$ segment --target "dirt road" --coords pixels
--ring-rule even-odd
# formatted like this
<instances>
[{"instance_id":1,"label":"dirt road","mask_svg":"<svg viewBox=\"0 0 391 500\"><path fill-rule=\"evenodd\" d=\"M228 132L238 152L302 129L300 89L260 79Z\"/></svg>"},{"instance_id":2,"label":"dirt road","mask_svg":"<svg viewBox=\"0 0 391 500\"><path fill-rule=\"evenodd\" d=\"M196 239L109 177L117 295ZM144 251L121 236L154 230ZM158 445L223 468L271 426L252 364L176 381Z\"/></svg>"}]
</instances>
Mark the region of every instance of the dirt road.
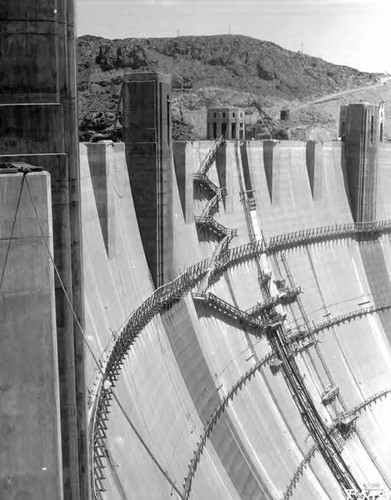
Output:
<instances>
[{"instance_id":1,"label":"dirt road","mask_svg":"<svg viewBox=\"0 0 391 500\"><path fill-rule=\"evenodd\" d=\"M391 75L383 78L378 82L374 84L353 89L346 90L324 96L314 100L303 103L296 107L291 109L291 111L297 111L301 109L305 108L311 105L329 101L337 98L343 95L350 94L356 92L362 91L368 89L382 86L386 82L391 80Z\"/></svg>"}]
</instances>

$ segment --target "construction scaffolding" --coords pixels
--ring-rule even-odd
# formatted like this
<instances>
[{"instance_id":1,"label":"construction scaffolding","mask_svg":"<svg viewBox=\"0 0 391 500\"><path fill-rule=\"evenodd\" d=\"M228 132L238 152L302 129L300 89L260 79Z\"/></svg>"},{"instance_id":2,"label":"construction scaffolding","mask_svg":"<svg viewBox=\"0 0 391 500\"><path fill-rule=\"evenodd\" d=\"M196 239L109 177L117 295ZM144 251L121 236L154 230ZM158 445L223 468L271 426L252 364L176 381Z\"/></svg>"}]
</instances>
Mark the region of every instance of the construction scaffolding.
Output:
<instances>
[{"instance_id":1,"label":"construction scaffolding","mask_svg":"<svg viewBox=\"0 0 391 500\"><path fill-rule=\"evenodd\" d=\"M242 328L255 330L259 334L264 333L264 326L262 322L254 318L242 310L218 297L212 293L208 292L203 294L197 293L192 294L194 301L204 304L218 311L227 317L235 320L239 322Z\"/></svg>"},{"instance_id":2,"label":"construction scaffolding","mask_svg":"<svg viewBox=\"0 0 391 500\"><path fill-rule=\"evenodd\" d=\"M282 372L288 387L304 422L320 452L340 486L345 493L352 490L358 492L362 490L341 455L337 445L330 433L323 422L305 386L296 363L292 355L290 347L285 338L283 326L281 321L269 323L267 334L270 343L278 358L282 363Z\"/></svg>"}]
</instances>

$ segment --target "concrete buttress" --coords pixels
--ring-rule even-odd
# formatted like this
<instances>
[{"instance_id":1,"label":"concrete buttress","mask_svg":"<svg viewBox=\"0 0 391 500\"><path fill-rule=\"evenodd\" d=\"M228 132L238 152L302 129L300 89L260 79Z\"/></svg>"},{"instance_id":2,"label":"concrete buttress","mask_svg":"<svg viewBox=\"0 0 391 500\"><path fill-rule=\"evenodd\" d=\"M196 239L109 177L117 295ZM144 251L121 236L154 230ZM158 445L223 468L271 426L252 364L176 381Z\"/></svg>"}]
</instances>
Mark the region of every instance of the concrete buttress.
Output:
<instances>
[{"instance_id":1,"label":"concrete buttress","mask_svg":"<svg viewBox=\"0 0 391 500\"><path fill-rule=\"evenodd\" d=\"M59 385L54 284L54 273L46 246L52 251L53 239L50 182L49 174L42 172L28 175L28 179L21 173L0 174L0 316L1 320L0 353L0 499L15 500L22 498L62 500L62 466ZM38 224L34 209L40 219ZM42 238L41 227L46 241Z\"/></svg>"}]
</instances>

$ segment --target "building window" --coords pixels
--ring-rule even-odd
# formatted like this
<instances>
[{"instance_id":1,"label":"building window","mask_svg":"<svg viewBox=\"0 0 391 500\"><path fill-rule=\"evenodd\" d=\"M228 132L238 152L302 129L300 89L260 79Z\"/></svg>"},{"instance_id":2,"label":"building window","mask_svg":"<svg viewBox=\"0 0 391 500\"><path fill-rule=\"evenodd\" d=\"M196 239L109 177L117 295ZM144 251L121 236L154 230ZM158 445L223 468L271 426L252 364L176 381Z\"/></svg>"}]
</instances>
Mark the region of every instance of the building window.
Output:
<instances>
[{"instance_id":1,"label":"building window","mask_svg":"<svg viewBox=\"0 0 391 500\"><path fill-rule=\"evenodd\" d=\"M380 142L383 142L383 132L384 134L383 127L383 123L381 123L380 126Z\"/></svg>"},{"instance_id":2,"label":"building window","mask_svg":"<svg viewBox=\"0 0 391 500\"><path fill-rule=\"evenodd\" d=\"M214 118L216 118L216 113L214 113Z\"/></svg>"},{"instance_id":3,"label":"building window","mask_svg":"<svg viewBox=\"0 0 391 500\"><path fill-rule=\"evenodd\" d=\"M223 112L222 116L223 114L223 118L225 118L225 112Z\"/></svg>"},{"instance_id":4,"label":"building window","mask_svg":"<svg viewBox=\"0 0 391 500\"><path fill-rule=\"evenodd\" d=\"M232 116L235 117L235 112L233 112Z\"/></svg>"}]
</instances>

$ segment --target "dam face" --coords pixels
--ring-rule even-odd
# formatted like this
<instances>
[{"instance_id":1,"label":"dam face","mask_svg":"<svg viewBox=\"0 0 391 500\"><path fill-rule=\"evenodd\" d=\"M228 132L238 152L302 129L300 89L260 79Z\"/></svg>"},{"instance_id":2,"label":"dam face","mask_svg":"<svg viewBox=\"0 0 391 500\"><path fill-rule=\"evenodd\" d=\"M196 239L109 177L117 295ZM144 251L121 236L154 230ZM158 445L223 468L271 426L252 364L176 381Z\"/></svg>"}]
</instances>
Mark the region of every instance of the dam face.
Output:
<instances>
[{"instance_id":1,"label":"dam face","mask_svg":"<svg viewBox=\"0 0 391 500\"><path fill-rule=\"evenodd\" d=\"M316 143L261 141L228 141L217 146L213 140L174 144L172 208L173 216L173 267L180 276L154 292L140 236L123 144L110 143L81 145L82 210L85 271L86 331L96 356L103 360L104 378L90 359L86 376L90 389L90 412L104 412L104 392L102 379L114 389L120 404L112 398L102 441L96 440L94 454L104 457L94 462L95 492L99 498L161 498L282 499L347 498L349 491L325 457L315 431L309 427L298 408L298 397L289 381L284 359L280 360L265 324L274 316L281 319L289 358L293 360L306 391L306 404L312 404L348 472L362 488L371 485L384 490L387 499L390 491L391 433L389 424L391 379L390 348L390 193L391 148L381 143L378 152L376 196L377 222L358 225L353 218L344 179L343 142ZM106 198L110 211L108 232L116 236L109 256L100 225L101 192L93 188L99 150L106 164ZM98 417L91 424L100 430Z\"/></svg>"}]
</instances>

